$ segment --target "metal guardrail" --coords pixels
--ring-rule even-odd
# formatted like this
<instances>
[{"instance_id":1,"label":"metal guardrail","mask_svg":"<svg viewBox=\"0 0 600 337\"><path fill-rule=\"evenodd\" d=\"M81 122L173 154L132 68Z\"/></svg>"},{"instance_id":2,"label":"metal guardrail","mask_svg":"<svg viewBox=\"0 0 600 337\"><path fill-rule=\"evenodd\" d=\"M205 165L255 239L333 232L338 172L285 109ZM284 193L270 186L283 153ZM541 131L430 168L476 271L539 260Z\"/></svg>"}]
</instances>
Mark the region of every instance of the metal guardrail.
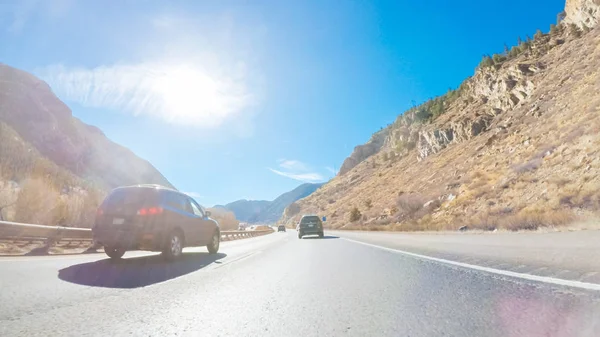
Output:
<instances>
[{"instance_id":1,"label":"metal guardrail","mask_svg":"<svg viewBox=\"0 0 600 337\"><path fill-rule=\"evenodd\" d=\"M0 221L0 240L5 241L44 241L47 247L59 242L93 241L91 229L85 228L65 227L18 223L14 222ZM221 231L221 239L227 241L263 235L273 232L272 230L263 230L261 231Z\"/></svg>"}]
</instances>

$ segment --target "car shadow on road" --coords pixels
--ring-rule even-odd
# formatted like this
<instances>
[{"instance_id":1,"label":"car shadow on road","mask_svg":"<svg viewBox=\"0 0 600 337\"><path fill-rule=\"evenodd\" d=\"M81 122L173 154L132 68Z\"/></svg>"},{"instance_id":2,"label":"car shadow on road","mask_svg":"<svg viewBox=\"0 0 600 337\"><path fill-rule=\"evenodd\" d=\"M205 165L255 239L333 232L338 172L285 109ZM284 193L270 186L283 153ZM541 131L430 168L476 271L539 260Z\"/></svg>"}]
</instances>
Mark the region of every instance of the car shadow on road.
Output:
<instances>
[{"instance_id":1,"label":"car shadow on road","mask_svg":"<svg viewBox=\"0 0 600 337\"><path fill-rule=\"evenodd\" d=\"M325 239L339 239L339 237L337 236L326 235L322 238L318 237L320 236L314 235L316 236L304 236L303 239L320 239L318 240Z\"/></svg>"},{"instance_id":2,"label":"car shadow on road","mask_svg":"<svg viewBox=\"0 0 600 337\"><path fill-rule=\"evenodd\" d=\"M196 252L185 253L177 260L168 262L160 255L155 255L123 259L114 261L107 259L74 265L59 270L58 276L61 280L72 283L89 286L112 288L138 288L162 282L191 273L218 261L228 255L222 253L214 254Z\"/></svg>"}]
</instances>

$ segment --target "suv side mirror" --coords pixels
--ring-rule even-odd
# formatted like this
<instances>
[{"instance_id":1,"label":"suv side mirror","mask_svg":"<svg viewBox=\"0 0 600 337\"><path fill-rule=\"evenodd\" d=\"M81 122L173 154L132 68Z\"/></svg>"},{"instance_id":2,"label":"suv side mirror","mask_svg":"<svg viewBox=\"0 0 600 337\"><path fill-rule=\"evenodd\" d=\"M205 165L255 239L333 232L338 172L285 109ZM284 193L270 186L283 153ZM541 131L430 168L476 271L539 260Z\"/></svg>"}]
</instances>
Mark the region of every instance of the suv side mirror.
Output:
<instances>
[{"instance_id":1,"label":"suv side mirror","mask_svg":"<svg viewBox=\"0 0 600 337\"><path fill-rule=\"evenodd\" d=\"M324 222L326 222L326 218L324 215L322 218L323 223Z\"/></svg>"},{"instance_id":2,"label":"suv side mirror","mask_svg":"<svg viewBox=\"0 0 600 337\"><path fill-rule=\"evenodd\" d=\"M209 211L205 211L206 218L207 216L208 218L211 214L211 212Z\"/></svg>"}]
</instances>

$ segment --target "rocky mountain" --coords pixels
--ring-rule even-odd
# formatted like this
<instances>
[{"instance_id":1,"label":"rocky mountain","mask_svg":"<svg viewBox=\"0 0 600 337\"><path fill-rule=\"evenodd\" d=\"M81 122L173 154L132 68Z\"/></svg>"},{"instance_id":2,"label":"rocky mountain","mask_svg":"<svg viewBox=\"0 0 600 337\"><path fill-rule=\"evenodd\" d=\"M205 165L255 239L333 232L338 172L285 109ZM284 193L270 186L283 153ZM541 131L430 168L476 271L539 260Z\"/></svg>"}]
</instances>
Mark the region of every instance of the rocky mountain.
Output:
<instances>
[{"instance_id":1,"label":"rocky mountain","mask_svg":"<svg viewBox=\"0 0 600 337\"><path fill-rule=\"evenodd\" d=\"M272 201L256 200L239 200L223 206L215 206L215 208L223 208L232 211L235 215L237 219L243 222L254 223L274 223L281 217L284 211L288 206L296 201L308 196L317 190L322 184L305 183L288 192L281 195Z\"/></svg>"},{"instance_id":2,"label":"rocky mountain","mask_svg":"<svg viewBox=\"0 0 600 337\"><path fill-rule=\"evenodd\" d=\"M365 159L379 152L385 143L386 138L389 134L389 127L374 134L371 138L367 143L363 145L359 145L355 147L352 153L349 157L345 159L340 169L339 174L342 175L349 171Z\"/></svg>"},{"instance_id":3,"label":"rocky mountain","mask_svg":"<svg viewBox=\"0 0 600 337\"><path fill-rule=\"evenodd\" d=\"M19 134L22 140L32 145L43 156L74 174L87 180L95 182L103 188L111 188L116 186L137 183L154 183L172 187L165 177L148 162L137 156L128 149L109 140L98 128L84 123L72 116L71 110L55 96L47 84L29 73L4 65L0 63L0 120Z\"/></svg>"},{"instance_id":4,"label":"rocky mountain","mask_svg":"<svg viewBox=\"0 0 600 337\"><path fill-rule=\"evenodd\" d=\"M367 144L356 147L337 176L312 195L295 203L285 211L282 222L294 222L302 213L326 214L329 227L410 230L437 229L455 229L464 225L485 229L501 227L513 229L565 224L583 216L594 216L600 209L600 160L597 155L597 147L600 142L600 31L597 24L600 14L597 0L568 0L560 24L551 25L548 34L538 30L533 39L521 41L506 53L484 57L472 77L468 78L456 89L411 109L400 115L393 124L375 134Z\"/></svg>"},{"instance_id":5,"label":"rocky mountain","mask_svg":"<svg viewBox=\"0 0 600 337\"><path fill-rule=\"evenodd\" d=\"M4 207L4 218L18 221L51 224L79 225L83 222L89 225L90 217L89 213L94 211L106 191L117 186L141 183L154 183L172 187L168 180L147 161L137 156L128 149L109 140L98 128L84 123L72 116L71 110L55 96L48 84L28 73L0 63L0 209ZM40 195L46 196L46 201L37 200Z\"/></svg>"}]
</instances>

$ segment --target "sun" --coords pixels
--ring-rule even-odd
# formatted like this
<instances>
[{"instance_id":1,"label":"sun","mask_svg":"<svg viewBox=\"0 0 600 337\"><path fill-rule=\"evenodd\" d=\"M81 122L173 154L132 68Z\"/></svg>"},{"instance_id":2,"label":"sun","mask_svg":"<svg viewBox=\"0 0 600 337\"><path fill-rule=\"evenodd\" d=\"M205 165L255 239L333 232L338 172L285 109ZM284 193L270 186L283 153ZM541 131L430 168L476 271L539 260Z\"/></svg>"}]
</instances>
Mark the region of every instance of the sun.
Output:
<instances>
[{"instance_id":1,"label":"sun","mask_svg":"<svg viewBox=\"0 0 600 337\"><path fill-rule=\"evenodd\" d=\"M163 106L163 110L169 112L169 118L176 123L179 120L201 119L203 123L210 124L218 123L232 111L227 105L226 91L218 80L209 76L204 72L190 66L177 66L165 69L155 80L154 86Z\"/></svg>"}]
</instances>

